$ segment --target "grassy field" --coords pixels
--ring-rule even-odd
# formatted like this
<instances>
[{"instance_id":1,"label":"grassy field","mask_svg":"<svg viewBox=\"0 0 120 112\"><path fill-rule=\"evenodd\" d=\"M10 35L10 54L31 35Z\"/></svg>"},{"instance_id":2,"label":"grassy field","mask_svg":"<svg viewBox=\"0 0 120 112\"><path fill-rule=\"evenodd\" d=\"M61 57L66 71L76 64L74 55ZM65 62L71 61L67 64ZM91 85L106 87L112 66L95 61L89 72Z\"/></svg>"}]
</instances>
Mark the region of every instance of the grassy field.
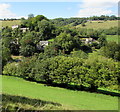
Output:
<instances>
[{"instance_id":1,"label":"grassy field","mask_svg":"<svg viewBox=\"0 0 120 112\"><path fill-rule=\"evenodd\" d=\"M120 37L117 35L107 35L106 39L107 37L107 41L115 41L116 43L120 42L120 38L119 40Z\"/></svg>"},{"instance_id":2,"label":"grassy field","mask_svg":"<svg viewBox=\"0 0 120 112\"><path fill-rule=\"evenodd\" d=\"M87 26L82 27L84 26L80 25L76 26L76 28L81 28L94 29L101 29L99 28L103 29L107 29L113 27L118 26L118 21L117 20L114 20L110 21L100 21L102 22L98 21L91 21L90 23L90 21L84 24Z\"/></svg>"},{"instance_id":3,"label":"grassy field","mask_svg":"<svg viewBox=\"0 0 120 112\"><path fill-rule=\"evenodd\" d=\"M0 28L7 26L11 27L13 25L20 25L21 23L21 21L19 20L15 20L11 21L0 21Z\"/></svg>"},{"instance_id":4,"label":"grassy field","mask_svg":"<svg viewBox=\"0 0 120 112\"><path fill-rule=\"evenodd\" d=\"M116 97L111 96L107 95L92 93L81 91L77 91L69 90L61 88L55 87L45 86L44 84L40 84L33 82L26 81L22 79L13 77L11 76L3 76L2 79L2 91L4 94L15 95L23 97L26 97L41 100L54 102L64 105L62 106L71 109L88 110L117 110L118 108L118 98Z\"/></svg>"}]
</instances>

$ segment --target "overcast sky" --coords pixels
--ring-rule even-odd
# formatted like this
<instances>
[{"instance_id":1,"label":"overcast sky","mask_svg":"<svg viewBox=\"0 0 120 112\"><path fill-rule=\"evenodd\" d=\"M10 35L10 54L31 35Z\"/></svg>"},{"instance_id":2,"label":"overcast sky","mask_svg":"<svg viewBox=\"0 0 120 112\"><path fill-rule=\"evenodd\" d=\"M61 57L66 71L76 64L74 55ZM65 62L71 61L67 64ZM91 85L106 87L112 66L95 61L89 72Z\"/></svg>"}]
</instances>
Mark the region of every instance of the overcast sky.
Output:
<instances>
[{"instance_id":1,"label":"overcast sky","mask_svg":"<svg viewBox=\"0 0 120 112\"><path fill-rule=\"evenodd\" d=\"M32 13L36 16L37 15L43 15L50 19L62 17L62 18L79 17L99 16L102 15L118 15L118 0L73 0L75 1L71 0L44 0L44 2L41 0L21 0L1 0L0 7L0 18L19 18L23 17L27 18L28 14Z\"/></svg>"}]
</instances>

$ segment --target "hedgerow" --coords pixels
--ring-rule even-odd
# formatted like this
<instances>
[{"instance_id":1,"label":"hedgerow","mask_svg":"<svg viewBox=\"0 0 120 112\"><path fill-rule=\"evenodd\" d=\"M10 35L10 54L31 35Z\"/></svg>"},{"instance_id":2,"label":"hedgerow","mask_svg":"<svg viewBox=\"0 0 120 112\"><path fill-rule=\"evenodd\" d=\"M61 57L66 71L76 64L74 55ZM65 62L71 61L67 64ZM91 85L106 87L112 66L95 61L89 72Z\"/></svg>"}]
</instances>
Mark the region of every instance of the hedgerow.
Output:
<instances>
[{"instance_id":1,"label":"hedgerow","mask_svg":"<svg viewBox=\"0 0 120 112\"><path fill-rule=\"evenodd\" d=\"M96 53L91 53L93 54L89 55L88 59L83 59L78 57L74 57L58 56L50 58L38 60L35 56L31 58L27 58L20 62L16 63L10 63L5 66L3 72L3 74L6 74L15 76L19 76L29 80L40 82L44 82L50 84L56 83L59 84L71 85L71 84L79 86L85 86L91 89L96 89L99 87L108 87L113 86L111 87L118 85L118 80L120 71L119 69L118 62L116 62L111 59L101 56Z\"/></svg>"}]
</instances>

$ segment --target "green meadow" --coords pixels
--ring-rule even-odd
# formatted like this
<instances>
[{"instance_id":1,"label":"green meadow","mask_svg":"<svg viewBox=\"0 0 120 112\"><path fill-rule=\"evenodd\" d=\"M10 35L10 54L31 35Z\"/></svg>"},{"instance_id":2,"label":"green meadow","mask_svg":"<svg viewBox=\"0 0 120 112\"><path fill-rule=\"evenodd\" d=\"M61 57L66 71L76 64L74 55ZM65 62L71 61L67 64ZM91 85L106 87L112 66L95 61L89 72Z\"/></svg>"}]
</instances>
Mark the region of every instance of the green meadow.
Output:
<instances>
[{"instance_id":1,"label":"green meadow","mask_svg":"<svg viewBox=\"0 0 120 112\"><path fill-rule=\"evenodd\" d=\"M7 94L15 96L24 97L40 100L48 101L57 103L61 104L63 108L69 109L80 110L118 110L118 97L107 95L100 94L96 93L92 93L83 91L75 91L62 88L56 87L47 86L43 84L40 84L35 82L31 82L24 80L23 79L11 76L1 76L2 78L2 92L3 94Z\"/></svg>"},{"instance_id":2,"label":"green meadow","mask_svg":"<svg viewBox=\"0 0 120 112\"><path fill-rule=\"evenodd\" d=\"M84 28L82 25L78 25L75 27L80 28L94 29L108 29L112 27L117 27L118 25L118 21L116 20L108 21L110 20L106 21L89 21L86 23L85 24Z\"/></svg>"},{"instance_id":3,"label":"green meadow","mask_svg":"<svg viewBox=\"0 0 120 112\"><path fill-rule=\"evenodd\" d=\"M120 42L119 38L120 38L118 35L107 35L106 39L108 40L106 41L115 41L116 43Z\"/></svg>"},{"instance_id":4,"label":"green meadow","mask_svg":"<svg viewBox=\"0 0 120 112\"><path fill-rule=\"evenodd\" d=\"M6 27L6 26L10 27L14 25L20 25L21 24L21 20L16 20L10 21L12 20L8 21L9 20L5 21L0 21L0 29L2 27Z\"/></svg>"}]
</instances>

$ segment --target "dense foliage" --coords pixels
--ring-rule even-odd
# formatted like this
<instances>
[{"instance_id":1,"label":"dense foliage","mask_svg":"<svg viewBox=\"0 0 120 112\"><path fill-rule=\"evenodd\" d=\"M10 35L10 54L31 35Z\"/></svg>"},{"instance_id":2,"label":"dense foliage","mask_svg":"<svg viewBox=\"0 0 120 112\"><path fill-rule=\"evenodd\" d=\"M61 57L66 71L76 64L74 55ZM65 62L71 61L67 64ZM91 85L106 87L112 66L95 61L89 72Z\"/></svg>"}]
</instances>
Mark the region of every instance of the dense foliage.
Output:
<instances>
[{"instance_id":1,"label":"dense foliage","mask_svg":"<svg viewBox=\"0 0 120 112\"><path fill-rule=\"evenodd\" d=\"M101 54L105 56L106 57L111 58L117 61L120 61L120 45L115 42L110 42L108 43L103 47L100 49Z\"/></svg>"},{"instance_id":2,"label":"dense foliage","mask_svg":"<svg viewBox=\"0 0 120 112\"><path fill-rule=\"evenodd\" d=\"M58 84L62 84L67 86L72 84L74 85L78 85L80 89L83 86L90 88L90 90L100 87L105 87L117 89L118 80L117 80L119 77L119 67L117 63L111 59L106 58L100 55L97 54L99 53L91 53L93 54L89 55L88 59L83 59L78 57L74 57L58 56L45 59L38 59L39 55L37 58L36 56L29 58L23 59L21 62L17 63L10 63L5 66L4 69L3 73L6 74L15 76L19 76L29 80L31 80L39 82L44 82L50 84L56 83Z\"/></svg>"},{"instance_id":3,"label":"dense foliage","mask_svg":"<svg viewBox=\"0 0 120 112\"><path fill-rule=\"evenodd\" d=\"M87 22L87 19L85 18L68 18L70 19L64 18L57 18L50 21L57 26L62 26L71 24L72 26L76 26L83 23Z\"/></svg>"},{"instance_id":4,"label":"dense foliage","mask_svg":"<svg viewBox=\"0 0 120 112\"><path fill-rule=\"evenodd\" d=\"M54 43L51 43L55 45L55 49L54 47L55 50L60 50L65 54L67 54L71 52L72 51L74 50L72 49L76 49L74 48L79 49L80 48L81 42L79 38L75 36L73 37L71 34L67 33L61 33L60 35L55 38Z\"/></svg>"},{"instance_id":5,"label":"dense foliage","mask_svg":"<svg viewBox=\"0 0 120 112\"><path fill-rule=\"evenodd\" d=\"M83 23L86 23L88 21L97 20L101 20L105 21L110 20L120 20L120 17L117 17L113 15L111 16L100 15L102 16L97 17L99 16L88 17L86 18L58 18L50 20L53 22L51 23L53 23L57 26L63 26L67 25L76 26L80 24L82 24L82 26L86 25Z\"/></svg>"}]
</instances>

